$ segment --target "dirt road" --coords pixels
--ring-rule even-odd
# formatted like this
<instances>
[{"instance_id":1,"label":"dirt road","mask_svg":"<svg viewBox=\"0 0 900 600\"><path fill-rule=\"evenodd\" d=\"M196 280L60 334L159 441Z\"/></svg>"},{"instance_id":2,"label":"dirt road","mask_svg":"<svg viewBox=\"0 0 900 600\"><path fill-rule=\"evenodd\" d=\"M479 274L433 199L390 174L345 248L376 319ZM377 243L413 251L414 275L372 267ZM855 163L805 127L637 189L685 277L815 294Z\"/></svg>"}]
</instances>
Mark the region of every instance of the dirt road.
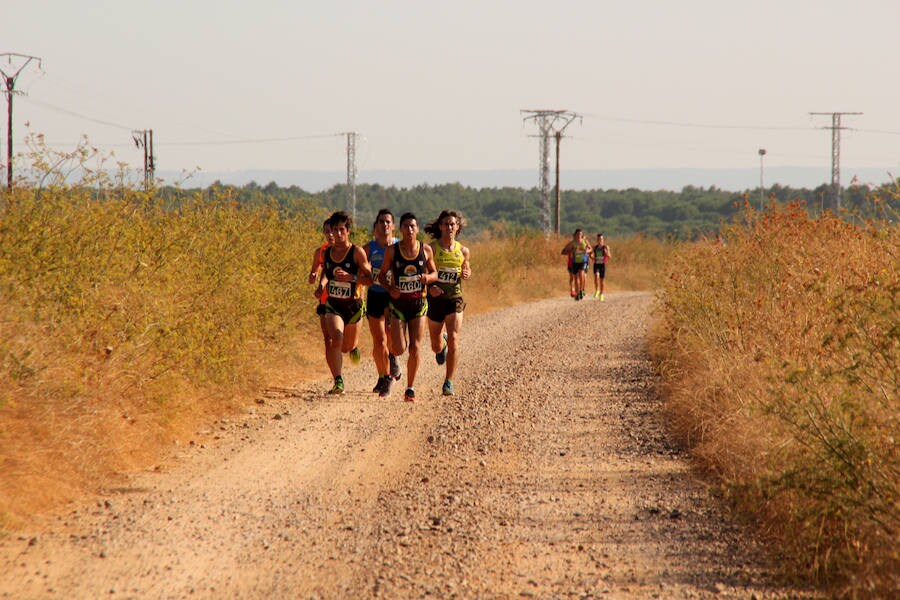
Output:
<instances>
[{"instance_id":1,"label":"dirt road","mask_svg":"<svg viewBox=\"0 0 900 600\"><path fill-rule=\"evenodd\" d=\"M605 301L558 299L516 307L466 321L462 341L463 353L455 398L440 397L442 372L426 347L415 404L403 403L401 384L387 400L369 392L376 378L370 360L345 372L349 392L338 399L324 395L328 381L305 384L292 393L274 387L261 396L250 413L211 424L159 469L134 476L90 505L74 509L34 531L0 541L0 598L405 598L432 597L635 598L771 597L786 592L772 585L756 547L724 516L716 500L692 475L685 454L667 441L651 368L643 348L652 295L614 292Z\"/></svg>"}]
</instances>

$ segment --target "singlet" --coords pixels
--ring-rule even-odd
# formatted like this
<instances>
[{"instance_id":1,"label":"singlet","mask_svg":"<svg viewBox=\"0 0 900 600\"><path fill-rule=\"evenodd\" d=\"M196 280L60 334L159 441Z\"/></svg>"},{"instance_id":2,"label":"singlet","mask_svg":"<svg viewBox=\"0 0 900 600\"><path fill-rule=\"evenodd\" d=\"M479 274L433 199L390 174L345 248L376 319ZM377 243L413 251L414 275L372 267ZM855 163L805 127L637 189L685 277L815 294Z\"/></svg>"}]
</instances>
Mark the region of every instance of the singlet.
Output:
<instances>
[{"instance_id":1,"label":"singlet","mask_svg":"<svg viewBox=\"0 0 900 600\"><path fill-rule=\"evenodd\" d=\"M392 264L392 269L396 285L401 294L401 298L410 299L422 298L424 293L420 275L426 272L424 246L421 242L417 242L419 246L418 254L411 258L404 257L399 241L393 245L394 251L394 256Z\"/></svg>"},{"instance_id":2,"label":"singlet","mask_svg":"<svg viewBox=\"0 0 900 600\"><path fill-rule=\"evenodd\" d=\"M580 244L573 242L572 249L572 260L573 264L580 263L587 263L589 255L586 251L589 246L588 243L583 241Z\"/></svg>"},{"instance_id":3,"label":"singlet","mask_svg":"<svg viewBox=\"0 0 900 600\"><path fill-rule=\"evenodd\" d=\"M461 269L465 260L460 242L454 241L453 245L449 251L443 249L439 241L433 243L434 255L434 259L437 270L438 279L437 284L444 292L443 296L446 298L458 298L462 296L461 283Z\"/></svg>"},{"instance_id":4,"label":"singlet","mask_svg":"<svg viewBox=\"0 0 900 600\"><path fill-rule=\"evenodd\" d=\"M372 269L372 280L377 282L377 277L381 269L383 262L386 247L381 247L375 239L368 241L369 259ZM368 289L373 292L387 293L386 289L377 283L373 283ZM391 238L389 246L398 242L398 238Z\"/></svg>"},{"instance_id":5,"label":"singlet","mask_svg":"<svg viewBox=\"0 0 900 600\"><path fill-rule=\"evenodd\" d=\"M335 260L333 256L334 248L329 248L326 253L323 265L324 273L328 280L327 291L329 300L351 300L359 297L359 288L355 280L348 282L342 282L336 281L334 273L335 269L339 267L351 274L355 277L358 272L358 266L354 259L355 245L351 244L350 247L340 260Z\"/></svg>"},{"instance_id":6,"label":"singlet","mask_svg":"<svg viewBox=\"0 0 900 600\"><path fill-rule=\"evenodd\" d=\"M599 257L601 258L600 263L601 261L604 265L607 261L608 257L605 252L606 245L596 245L594 248L595 265L597 262L597 258Z\"/></svg>"}]
</instances>

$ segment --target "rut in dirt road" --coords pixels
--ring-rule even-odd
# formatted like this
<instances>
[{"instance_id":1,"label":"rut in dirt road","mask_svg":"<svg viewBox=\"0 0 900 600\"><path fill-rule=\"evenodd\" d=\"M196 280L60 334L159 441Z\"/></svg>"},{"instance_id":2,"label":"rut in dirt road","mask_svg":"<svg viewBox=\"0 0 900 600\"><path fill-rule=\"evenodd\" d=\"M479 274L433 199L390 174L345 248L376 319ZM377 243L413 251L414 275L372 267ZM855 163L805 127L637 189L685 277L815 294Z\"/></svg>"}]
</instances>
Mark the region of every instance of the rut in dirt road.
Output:
<instances>
[{"instance_id":1,"label":"rut in dirt road","mask_svg":"<svg viewBox=\"0 0 900 600\"><path fill-rule=\"evenodd\" d=\"M661 409L644 343L653 297L647 293L607 294L608 301L557 299L523 305L465 320L456 397L440 396L443 373L425 348L414 405L400 401L402 390L383 400L369 392L375 374L369 363L345 371L349 394L339 399L325 395L325 379L278 398L273 394L248 414L219 421L170 468L135 476L90 507L75 508L43 528L0 541L0 597L269 598L446 597L625 598L772 597L794 592L774 586L755 545L727 519L704 485L693 479L685 454L667 441Z\"/></svg>"}]
</instances>

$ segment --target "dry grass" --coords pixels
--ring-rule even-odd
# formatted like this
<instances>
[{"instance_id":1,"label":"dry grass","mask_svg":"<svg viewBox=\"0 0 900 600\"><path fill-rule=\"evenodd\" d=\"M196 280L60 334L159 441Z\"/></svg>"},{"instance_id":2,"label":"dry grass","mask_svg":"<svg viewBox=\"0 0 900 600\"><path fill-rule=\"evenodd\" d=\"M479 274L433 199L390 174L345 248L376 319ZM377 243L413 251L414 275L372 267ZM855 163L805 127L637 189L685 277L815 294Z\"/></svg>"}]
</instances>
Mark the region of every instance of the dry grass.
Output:
<instances>
[{"instance_id":1,"label":"dry grass","mask_svg":"<svg viewBox=\"0 0 900 600\"><path fill-rule=\"evenodd\" d=\"M0 205L0 461L0 520L12 524L85 490L93 490L114 473L149 464L164 446L192 431L194 422L234 408L247 391L263 382L275 360L292 339L315 334L314 323L299 316L313 313L314 302L305 279L311 249L320 235L314 218L285 219L271 207L241 208L225 198L168 206L150 194L123 189L98 202L84 189L17 190Z\"/></svg>"},{"instance_id":2,"label":"dry grass","mask_svg":"<svg viewBox=\"0 0 900 600\"><path fill-rule=\"evenodd\" d=\"M899 238L896 220L856 226L831 216L813 219L798 205L772 209L762 215L750 212L726 233L725 243L698 243L672 255L669 279L661 295L662 319L652 346L664 377L672 424L707 467L720 476L739 509L759 520L784 554L787 566L832 585L836 593L877 596L897 589L900 570L896 541L900 528L898 505L898 378L900 347L900 284L897 255ZM879 202L896 207L896 195Z\"/></svg>"},{"instance_id":3,"label":"dry grass","mask_svg":"<svg viewBox=\"0 0 900 600\"><path fill-rule=\"evenodd\" d=\"M113 484L125 472L157 466L176 442L187 443L202 424L244 407L263 384L286 385L326 375L314 298L306 279L311 252L319 243L320 215L310 211L290 219L271 207L241 207L222 196L170 206L152 192L113 188L99 201L86 189L61 188L38 190L19 188L0 198L0 492L0 529L13 529L44 512ZM471 315L524 301L568 293L563 258L558 253L567 240L485 234L467 243L471 250L475 276L464 285ZM633 269L649 279L638 258L630 257L624 241L617 265L610 268L611 289ZM363 327L359 343L365 356L370 350L369 334ZM656 242L638 240L631 247L636 255Z\"/></svg>"}]
</instances>

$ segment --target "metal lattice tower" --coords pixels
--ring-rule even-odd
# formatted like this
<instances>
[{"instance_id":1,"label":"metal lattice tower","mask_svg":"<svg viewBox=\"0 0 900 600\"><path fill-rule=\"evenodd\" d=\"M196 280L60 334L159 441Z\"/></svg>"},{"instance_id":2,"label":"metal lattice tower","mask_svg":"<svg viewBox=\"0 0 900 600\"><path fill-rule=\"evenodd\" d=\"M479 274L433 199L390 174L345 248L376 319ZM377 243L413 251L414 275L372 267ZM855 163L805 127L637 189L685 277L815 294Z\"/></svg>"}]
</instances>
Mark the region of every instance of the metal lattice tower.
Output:
<instances>
[{"instance_id":1,"label":"metal lattice tower","mask_svg":"<svg viewBox=\"0 0 900 600\"><path fill-rule=\"evenodd\" d=\"M356 151L357 141L359 134L356 132L345 132L341 134L346 136L346 146L348 201L348 209L354 221L356 220L356 182L357 172Z\"/></svg>"},{"instance_id":2,"label":"metal lattice tower","mask_svg":"<svg viewBox=\"0 0 900 600\"><path fill-rule=\"evenodd\" d=\"M565 110L550 110L538 109L536 110L520 110L524 114L523 121L533 121L538 125L540 142L539 185L541 197L541 219L544 232L548 236L554 228L557 234L559 233L559 207L560 201L559 178L559 142L566 127L576 118L582 118L578 114ZM550 160L549 141L552 133L557 142L556 203L556 213L555 224L551 218L549 173L550 167Z\"/></svg>"},{"instance_id":3,"label":"metal lattice tower","mask_svg":"<svg viewBox=\"0 0 900 600\"><path fill-rule=\"evenodd\" d=\"M841 115L861 115L861 112L811 112L810 115L832 115L832 124L830 128L832 131L832 179L831 183L834 200L835 213L839 213L841 208L840 162L840 130L845 128L841 126ZM822 127L826 130L830 127Z\"/></svg>"}]
</instances>

